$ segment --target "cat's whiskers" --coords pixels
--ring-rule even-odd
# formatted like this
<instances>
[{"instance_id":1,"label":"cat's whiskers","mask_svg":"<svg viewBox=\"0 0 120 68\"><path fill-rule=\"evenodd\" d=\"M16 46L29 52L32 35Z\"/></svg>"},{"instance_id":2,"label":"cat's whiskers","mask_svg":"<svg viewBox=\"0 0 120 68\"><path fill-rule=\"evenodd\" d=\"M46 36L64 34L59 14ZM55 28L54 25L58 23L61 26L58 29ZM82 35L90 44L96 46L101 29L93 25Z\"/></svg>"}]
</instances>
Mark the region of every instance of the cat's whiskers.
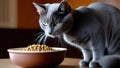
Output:
<instances>
[{"instance_id":1,"label":"cat's whiskers","mask_svg":"<svg viewBox=\"0 0 120 68\"><path fill-rule=\"evenodd\" d=\"M37 32L39 33L35 34L35 36L38 36L45 33L41 32Z\"/></svg>"},{"instance_id":2,"label":"cat's whiskers","mask_svg":"<svg viewBox=\"0 0 120 68\"><path fill-rule=\"evenodd\" d=\"M45 38L45 34L43 34L42 36L41 34L40 40L39 38L38 43L43 44L44 38Z\"/></svg>"},{"instance_id":3,"label":"cat's whiskers","mask_svg":"<svg viewBox=\"0 0 120 68\"><path fill-rule=\"evenodd\" d=\"M59 39L57 37L57 46L60 46L61 45Z\"/></svg>"},{"instance_id":4,"label":"cat's whiskers","mask_svg":"<svg viewBox=\"0 0 120 68\"><path fill-rule=\"evenodd\" d=\"M58 38L59 45L62 47L67 47L66 43L60 38Z\"/></svg>"},{"instance_id":5,"label":"cat's whiskers","mask_svg":"<svg viewBox=\"0 0 120 68\"><path fill-rule=\"evenodd\" d=\"M36 41L39 40L42 35L44 35L44 33L41 33L41 35L40 33L36 39Z\"/></svg>"},{"instance_id":6,"label":"cat's whiskers","mask_svg":"<svg viewBox=\"0 0 120 68\"><path fill-rule=\"evenodd\" d=\"M38 42L42 35L44 35L44 33L43 32L39 32L37 35L36 33L37 37L35 40L36 43L40 43Z\"/></svg>"},{"instance_id":7,"label":"cat's whiskers","mask_svg":"<svg viewBox=\"0 0 120 68\"><path fill-rule=\"evenodd\" d=\"M43 44L46 44L46 41L48 36L46 35L44 35L43 42Z\"/></svg>"},{"instance_id":8,"label":"cat's whiskers","mask_svg":"<svg viewBox=\"0 0 120 68\"><path fill-rule=\"evenodd\" d=\"M44 32L40 32L37 34L35 34L39 36L35 39L36 42L41 44L45 43L44 37L45 38L46 37Z\"/></svg>"}]
</instances>

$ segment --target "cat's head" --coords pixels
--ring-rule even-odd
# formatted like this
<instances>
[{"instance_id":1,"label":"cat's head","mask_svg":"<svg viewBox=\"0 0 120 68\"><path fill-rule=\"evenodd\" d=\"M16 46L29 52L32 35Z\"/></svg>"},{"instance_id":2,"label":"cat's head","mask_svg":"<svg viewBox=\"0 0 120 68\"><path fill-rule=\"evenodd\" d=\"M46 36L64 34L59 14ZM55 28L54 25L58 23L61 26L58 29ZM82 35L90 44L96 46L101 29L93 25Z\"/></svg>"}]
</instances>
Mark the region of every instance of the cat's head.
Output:
<instances>
[{"instance_id":1,"label":"cat's head","mask_svg":"<svg viewBox=\"0 0 120 68\"><path fill-rule=\"evenodd\" d=\"M37 10L37 11L40 15L40 17L39 22L40 26L47 36L54 37L58 35L60 35L69 31L71 27L73 22L72 15L72 11L73 11L70 5L67 1L63 1L59 3L47 4L41 4L33 3Z\"/></svg>"}]
</instances>

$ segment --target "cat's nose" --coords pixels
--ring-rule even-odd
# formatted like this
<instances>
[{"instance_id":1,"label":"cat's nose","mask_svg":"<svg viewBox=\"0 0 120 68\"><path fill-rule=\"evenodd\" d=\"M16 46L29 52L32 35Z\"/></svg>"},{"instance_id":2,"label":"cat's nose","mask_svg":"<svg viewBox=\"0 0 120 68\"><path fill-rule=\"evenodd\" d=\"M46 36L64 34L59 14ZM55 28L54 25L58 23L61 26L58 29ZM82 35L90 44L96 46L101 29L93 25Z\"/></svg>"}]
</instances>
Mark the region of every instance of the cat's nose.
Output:
<instances>
[{"instance_id":1,"label":"cat's nose","mask_svg":"<svg viewBox=\"0 0 120 68\"><path fill-rule=\"evenodd\" d=\"M47 32L51 35L55 34L54 33L53 29L51 29L51 31Z\"/></svg>"},{"instance_id":2,"label":"cat's nose","mask_svg":"<svg viewBox=\"0 0 120 68\"><path fill-rule=\"evenodd\" d=\"M48 33L51 35L54 33L52 31Z\"/></svg>"},{"instance_id":3,"label":"cat's nose","mask_svg":"<svg viewBox=\"0 0 120 68\"><path fill-rule=\"evenodd\" d=\"M51 35L52 33L53 32L48 33Z\"/></svg>"},{"instance_id":4,"label":"cat's nose","mask_svg":"<svg viewBox=\"0 0 120 68\"><path fill-rule=\"evenodd\" d=\"M49 35L51 35L55 36L57 34L53 32L49 32Z\"/></svg>"},{"instance_id":5,"label":"cat's nose","mask_svg":"<svg viewBox=\"0 0 120 68\"><path fill-rule=\"evenodd\" d=\"M55 38L55 36L51 33L53 32L51 32L46 35L53 38Z\"/></svg>"}]
</instances>

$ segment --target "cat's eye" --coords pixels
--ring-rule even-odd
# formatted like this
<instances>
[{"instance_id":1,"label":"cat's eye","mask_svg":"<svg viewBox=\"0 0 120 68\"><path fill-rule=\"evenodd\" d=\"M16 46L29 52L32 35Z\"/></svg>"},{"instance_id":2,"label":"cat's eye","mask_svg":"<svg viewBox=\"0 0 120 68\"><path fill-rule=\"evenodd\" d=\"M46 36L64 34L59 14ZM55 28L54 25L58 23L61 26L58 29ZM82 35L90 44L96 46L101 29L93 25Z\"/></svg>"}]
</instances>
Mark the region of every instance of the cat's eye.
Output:
<instances>
[{"instance_id":1,"label":"cat's eye","mask_svg":"<svg viewBox=\"0 0 120 68\"><path fill-rule=\"evenodd\" d=\"M65 13L62 11L57 13L60 14L60 15Z\"/></svg>"},{"instance_id":2,"label":"cat's eye","mask_svg":"<svg viewBox=\"0 0 120 68\"><path fill-rule=\"evenodd\" d=\"M45 26L49 25L45 22L43 22L41 23Z\"/></svg>"},{"instance_id":3,"label":"cat's eye","mask_svg":"<svg viewBox=\"0 0 120 68\"><path fill-rule=\"evenodd\" d=\"M54 23L56 27L59 23L58 22L54 22Z\"/></svg>"},{"instance_id":4,"label":"cat's eye","mask_svg":"<svg viewBox=\"0 0 120 68\"><path fill-rule=\"evenodd\" d=\"M57 15L64 15L66 13L63 11L59 11L55 12Z\"/></svg>"}]
</instances>

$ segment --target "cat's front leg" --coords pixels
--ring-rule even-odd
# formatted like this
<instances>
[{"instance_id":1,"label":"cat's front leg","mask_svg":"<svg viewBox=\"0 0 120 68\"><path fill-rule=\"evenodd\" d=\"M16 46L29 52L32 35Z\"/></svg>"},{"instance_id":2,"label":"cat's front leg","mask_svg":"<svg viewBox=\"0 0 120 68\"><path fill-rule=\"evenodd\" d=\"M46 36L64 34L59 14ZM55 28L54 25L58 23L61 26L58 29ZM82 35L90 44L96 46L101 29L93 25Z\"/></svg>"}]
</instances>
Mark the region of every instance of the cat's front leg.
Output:
<instances>
[{"instance_id":1,"label":"cat's front leg","mask_svg":"<svg viewBox=\"0 0 120 68\"><path fill-rule=\"evenodd\" d=\"M101 28L99 29L98 30L98 31L92 35L92 37L89 43L90 48L91 46L92 56L92 60L89 64L89 67L99 67L100 66L98 62L98 60L104 56L104 52L106 47L105 46L105 41L106 43L104 33Z\"/></svg>"},{"instance_id":2,"label":"cat's front leg","mask_svg":"<svg viewBox=\"0 0 120 68\"><path fill-rule=\"evenodd\" d=\"M91 62L89 63L89 67L100 67L99 63L98 62L99 59L104 56L104 50L96 49L92 49L92 53L93 57Z\"/></svg>"},{"instance_id":3,"label":"cat's front leg","mask_svg":"<svg viewBox=\"0 0 120 68\"><path fill-rule=\"evenodd\" d=\"M83 56L83 60L81 60L79 64L81 67L88 66L90 61L91 61L92 57L92 54L90 50L88 49L83 48L81 49Z\"/></svg>"}]
</instances>

